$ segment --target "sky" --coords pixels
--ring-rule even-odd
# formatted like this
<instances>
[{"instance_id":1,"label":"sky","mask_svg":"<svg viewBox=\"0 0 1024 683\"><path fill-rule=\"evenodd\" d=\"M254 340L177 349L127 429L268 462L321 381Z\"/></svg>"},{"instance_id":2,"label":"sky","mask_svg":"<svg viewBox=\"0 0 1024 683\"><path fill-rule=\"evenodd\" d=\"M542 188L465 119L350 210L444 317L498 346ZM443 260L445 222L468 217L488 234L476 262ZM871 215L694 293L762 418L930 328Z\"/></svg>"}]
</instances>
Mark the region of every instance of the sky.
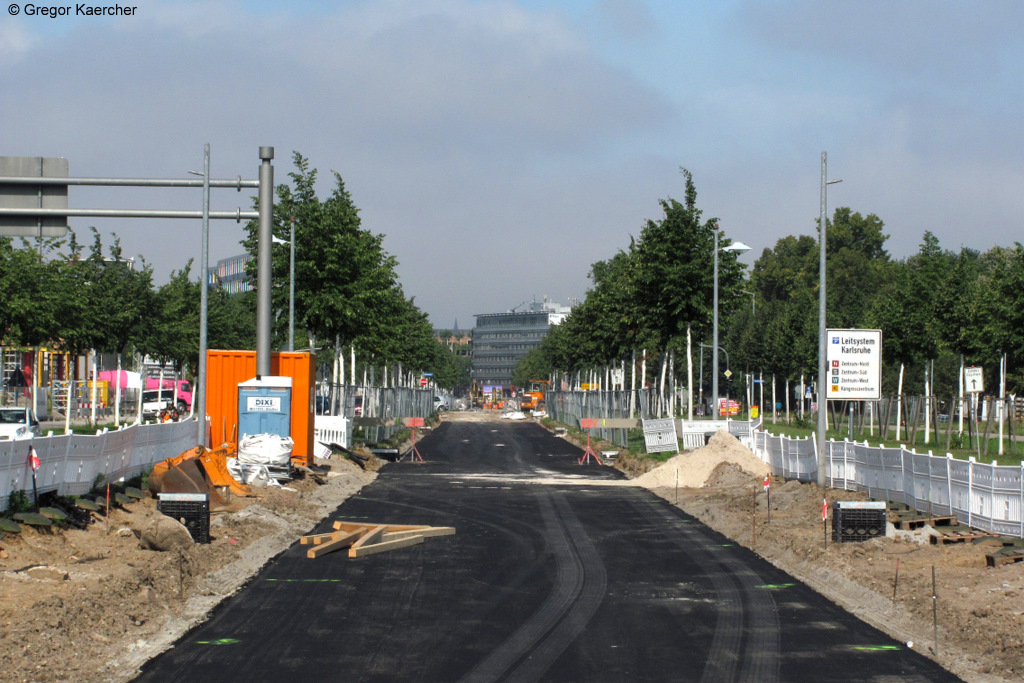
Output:
<instances>
[{"instance_id":1,"label":"sky","mask_svg":"<svg viewBox=\"0 0 1024 683\"><path fill-rule=\"evenodd\" d=\"M717 218L725 236L753 247L739 260L749 265L784 236L815 234L821 206L822 152L828 161L828 216L840 205L884 220L889 254L900 259L917 252L927 230L947 249L1006 247L1021 239L1024 202L1024 5L1017 0L968 2L933 0L716 0L415 0L267 2L139 0L128 17L77 16L75 3L60 17L18 0L0 18L0 156L66 156L72 177L185 178L202 168L204 143L210 143L212 178L257 178L260 146L275 147L275 183L287 182L295 151L319 171L319 195L326 199L339 172L368 230L385 235L384 248L397 259L402 287L437 328L472 328L475 314L503 312L546 297L563 304L586 296L590 265L626 249L648 220L661 218L660 199L684 199L683 167L692 172L704 218ZM90 225L151 265L158 285L201 253L200 221L72 218L71 227L86 242ZM71 208L201 209L201 189L70 188ZM223 220L211 222L210 263L241 253L242 225ZM212 190L213 210L250 209L253 191Z\"/></svg>"}]
</instances>

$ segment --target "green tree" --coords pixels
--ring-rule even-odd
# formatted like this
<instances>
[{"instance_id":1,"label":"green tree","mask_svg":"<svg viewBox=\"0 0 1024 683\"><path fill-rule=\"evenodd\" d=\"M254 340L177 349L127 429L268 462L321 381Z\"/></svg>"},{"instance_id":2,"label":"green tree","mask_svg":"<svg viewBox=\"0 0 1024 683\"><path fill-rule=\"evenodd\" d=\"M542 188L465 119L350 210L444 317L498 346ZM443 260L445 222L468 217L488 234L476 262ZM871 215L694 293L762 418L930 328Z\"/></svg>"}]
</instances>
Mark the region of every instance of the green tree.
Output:
<instances>
[{"instance_id":1,"label":"green tree","mask_svg":"<svg viewBox=\"0 0 1024 683\"><path fill-rule=\"evenodd\" d=\"M682 169L685 180L685 202L680 203L673 199L662 200L660 204L665 215L661 220L647 222L634 246L636 297L644 327L651 332L651 341L659 348L665 348L672 340L685 337L688 328L696 339L704 338L710 331L713 317L714 260L716 218L701 222L702 211L696 208L697 192L690 173ZM731 242L727 239L719 239L718 280L720 306L727 308L739 297L738 291L743 279L742 270L734 252L724 250Z\"/></svg>"}]
</instances>

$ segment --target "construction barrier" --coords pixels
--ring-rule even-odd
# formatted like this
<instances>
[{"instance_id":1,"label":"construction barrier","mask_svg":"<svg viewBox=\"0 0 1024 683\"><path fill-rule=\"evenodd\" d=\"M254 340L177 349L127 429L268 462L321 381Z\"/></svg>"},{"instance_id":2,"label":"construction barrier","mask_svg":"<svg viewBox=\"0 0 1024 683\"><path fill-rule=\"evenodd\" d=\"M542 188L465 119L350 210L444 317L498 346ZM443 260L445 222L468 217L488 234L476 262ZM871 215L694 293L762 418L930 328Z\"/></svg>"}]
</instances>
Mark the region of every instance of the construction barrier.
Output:
<instances>
[{"instance_id":1,"label":"construction barrier","mask_svg":"<svg viewBox=\"0 0 1024 683\"><path fill-rule=\"evenodd\" d=\"M967 460L918 453L911 449L878 447L847 441L830 441L826 442L826 484L831 487L864 492L873 499L905 504L914 509L937 516L955 516L959 523L998 534L1024 537L1024 465L1003 466L978 462L972 457ZM753 452L769 465L773 476L809 482L817 481L817 443L814 437L796 439L755 431Z\"/></svg>"},{"instance_id":2,"label":"construction barrier","mask_svg":"<svg viewBox=\"0 0 1024 683\"><path fill-rule=\"evenodd\" d=\"M36 475L38 492L56 491L62 495L80 495L90 491L100 474L106 482L129 478L148 470L156 463L178 455L196 445L196 424L194 418L180 422L134 425L115 431L103 431L94 435L76 434L38 437L19 441L0 441L0 510L6 510L11 492L20 490L32 492L32 472L28 459L29 447L33 448L41 463Z\"/></svg>"}]
</instances>

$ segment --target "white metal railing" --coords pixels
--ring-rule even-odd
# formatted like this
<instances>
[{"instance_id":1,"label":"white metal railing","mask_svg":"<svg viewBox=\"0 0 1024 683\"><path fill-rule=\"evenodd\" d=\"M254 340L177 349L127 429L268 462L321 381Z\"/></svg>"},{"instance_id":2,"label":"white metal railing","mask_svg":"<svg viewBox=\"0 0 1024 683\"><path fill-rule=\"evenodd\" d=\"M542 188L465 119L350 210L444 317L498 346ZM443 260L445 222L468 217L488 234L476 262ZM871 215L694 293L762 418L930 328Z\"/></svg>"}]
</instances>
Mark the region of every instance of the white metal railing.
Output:
<instances>
[{"instance_id":1,"label":"white metal railing","mask_svg":"<svg viewBox=\"0 0 1024 683\"><path fill-rule=\"evenodd\" d=\"M55 491L63 495L79 495L88 492L100 474L108 481L137 475L163 459L176 456L196 445L196 424L193 418L180 422L134 425L115 431L103 431L94 435L76 434L38 437L19 441L0 441L0 510L7 509L10 493L23 490L32 495L32 472L28 459L29 446L33 447L41 463L36 475L38 492Z\"/></svg>"},{"instance_id":2,"label":"white metal railing","mask_svg":"<svg viewBox=\"0 0 1024 683\"><path fill-rule=\"evenodd\" d=\"M981 463L972 458L959 460L950 455L921 454L903 447L890 448L846 441L828 441L826 448L826 483L832 487L865 492L872 498L905 504L917 510L931 514L955 516L958 522L994 533L1024 537L1024 464L1011 466ZM817 481L817 451L815 437L797 439L755 431L753 452L769 466L773 475L810 482Z\"/></svg>"}]
</instances>

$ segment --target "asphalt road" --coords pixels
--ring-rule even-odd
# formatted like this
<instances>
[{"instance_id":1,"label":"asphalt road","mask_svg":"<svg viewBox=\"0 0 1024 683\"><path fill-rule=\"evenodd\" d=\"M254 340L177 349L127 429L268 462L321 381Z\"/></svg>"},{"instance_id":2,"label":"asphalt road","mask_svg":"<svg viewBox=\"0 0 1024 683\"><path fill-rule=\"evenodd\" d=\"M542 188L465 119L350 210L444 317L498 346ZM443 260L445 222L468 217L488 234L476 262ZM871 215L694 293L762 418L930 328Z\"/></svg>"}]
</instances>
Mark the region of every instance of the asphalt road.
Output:
<instances>
[{"instance_id":1,"label":"asphalt road","mask_svg":"<svg viewBox=\"0 0 1024 683\"><path fill-rule=\"evenodd\" d=\"M278 681L305 680L462 682L683 681L959 681L931 661L847 613L787 575L643 489L623 485L623 476L609 467L577 463L580 451L534 424L448 422L417 444L426 462L388 465L375 482L344 504L315 531L329 531L332 520L456 526L457 535L426 539L424 544L351 560L344 551L308 560L298 543L269 564L244 590L217 609L211 619L144 667L140 681Z\"/></svg>"}]
</instances>

